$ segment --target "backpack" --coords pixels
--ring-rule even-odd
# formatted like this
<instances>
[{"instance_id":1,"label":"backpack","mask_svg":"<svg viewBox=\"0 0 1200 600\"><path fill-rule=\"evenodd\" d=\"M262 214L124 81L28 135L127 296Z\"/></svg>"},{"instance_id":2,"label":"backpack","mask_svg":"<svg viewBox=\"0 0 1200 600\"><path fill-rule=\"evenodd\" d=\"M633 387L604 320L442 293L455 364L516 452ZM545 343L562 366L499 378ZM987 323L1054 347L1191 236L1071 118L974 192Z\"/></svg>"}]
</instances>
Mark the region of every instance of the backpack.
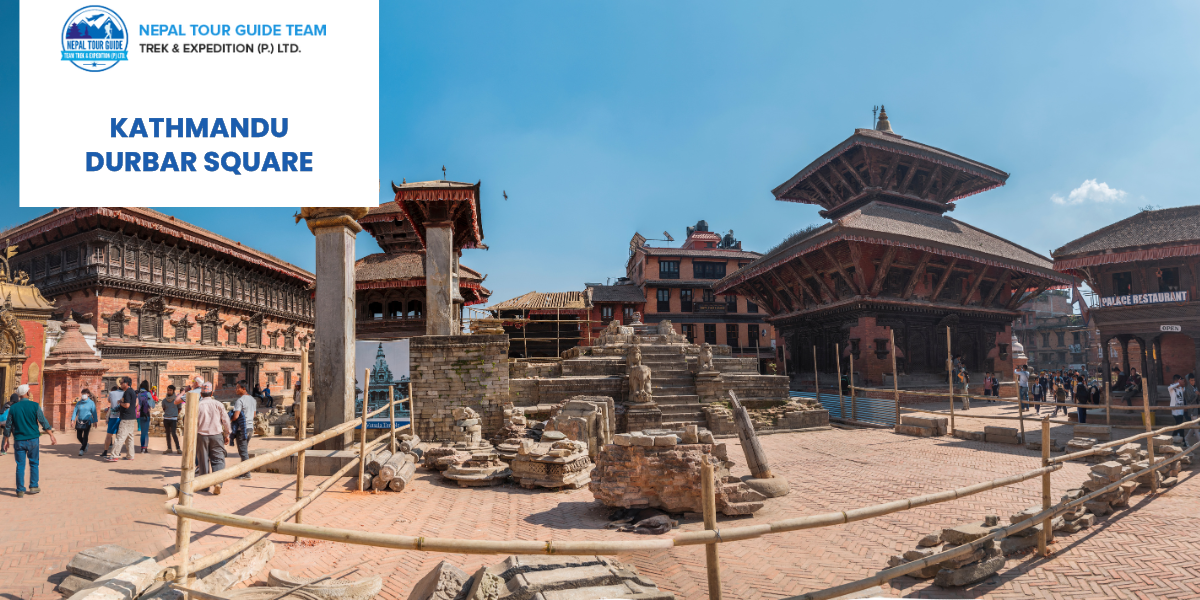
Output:
<instances>
[{"instance_id":1,"label":"backpack","mask_svg":"<svg viewBox=\"0 0 1200 600\"><path fill-rule=\"evenodd\" d=\"M144 390L138 391L137 404L135 415L138 418L149 418L151 409L152 409L154 404L153 399L149 392Z\"/></svg>"}]
</instances>

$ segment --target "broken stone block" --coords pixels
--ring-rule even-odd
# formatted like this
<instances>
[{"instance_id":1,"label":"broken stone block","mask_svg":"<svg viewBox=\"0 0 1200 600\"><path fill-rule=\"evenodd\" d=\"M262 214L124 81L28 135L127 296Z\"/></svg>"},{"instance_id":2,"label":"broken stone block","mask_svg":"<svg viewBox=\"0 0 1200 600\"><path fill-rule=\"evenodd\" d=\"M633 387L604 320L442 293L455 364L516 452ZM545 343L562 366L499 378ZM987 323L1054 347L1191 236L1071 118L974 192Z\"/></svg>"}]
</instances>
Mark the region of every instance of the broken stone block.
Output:
<instances>
[{"instance_id":1,"label":"broken stone block","mask_svg":"<svg viewBox=\"0 0 1200 600\"><path fill-rule=\"evenodd\" d=\"M967 585L983 579L996 573L1003 567L1006 561L1004 556L999 548L992 548L985 552L982 559L958 569L943 569L937 573L934 580L935 584L942 587L958 587Z\"/></svg>"},{"instance_id":2,"label":"broken stone block","mask_svg":"<svg viewBox=\"0 0 1200 600\"><path fill-rule=\"evenodd\" d=\"M979 523L965 524L943 530L941 536L942 541L952 546L956 546L969 543L992 533L997 527L989 527Z\"/></svg>"},{"instance_id":3,"label":"broken stone block","mask_svg":"<svg viewBox=\"0 0 1200 600\"><path fill-rule=\"evenodd\" d=\"M985 551L983 547L961 556L941 562L938 566L943 569L957 569L982 559ZM954 549L957 545L947 544L942 547L941 551L944 552Z\"/></svg>"},{"instance_id":4,"label":"broken stone block","mask_svg":"<svg viewBox=\"0 0 1200 600\"><path fill-rule=\"evenodd\" d=\"M934 577L942 568L939 564L935 564L931 565L910 573L908 575L915 578L924 579L928 579ZM903 555L895 555L889 558L888 564L889 568L900 566L913 561L905 560ZM915 560L921 560L919 558Z\"/></svg>"},{"instance_id":5,"label":"broken stone block","mask_svg":"<svg viewBox=\"0 0 1200 600\"><path fill-rule=\"evenodd\" d=\"M1178 478L1173 476L1169 477L1163 479L1162 484L1165 487L1172 487L1178 483Z\"/></svg>"},{"instance_id":6,"label":"broken stone block","mask_svg":"<svg viewBox=\"0 0 1200 600\"><path fill-rule=\"evenodd\" d=\"M952 435L956 438L971 441L977 441L981 442L985 441L985 434L981 431L971 431L959 428L956 428Z\"/></svg>"},{"instance_id":7,"label":"broken stone block","mask_svg":"<svg viewBox=\"0 0 1200 600\"><path fill-rule=\"evenodd\" d=\"M407 600L456 600L460 591L467 586L471 577L464 571L447 561L443 560L414 586Z\"/></svg>"},{"instance_id":8,"label":"broken stone block","mask_svg":"<svg viewBox=\"0 0 1200 600\"><path fill-rule=\"evenodd\" d=\"M1004 539L1009 539L1014 537L1018 538L1035 536L1043 530L1044 523L1040 522L1039 523L1015 533Z\"/></svg>"},{"instance_id":9,"label":"broken stone block","mask_svg":"<svg viewBox=\"0 0 1200 600\"><path fill-rule=\"evenodd\" d=\"M1073 425L1073 437L1083 437L1092 438L1101 441L1107 441L1111 440L1111 427L1104 425L1080 424Z\"/></svg>"},{"instance_id":10,"label":"broken stone block","mask_svg":"<svg viewBox=\"0 0 1200 600\"><path fill-rule=\"evenodd\" d=\"M1016 513L1010 515L1010 524L1014 524L1028 519L1039 513L1043 510L1040 506L1033 506Z\"/></svg>"},{"instance_id":11,"label":"broken stone block","mask_svg":"<svg viewBox=\"0 0 1200 600\"><path fill-rule=\"evenodd\" d=\"M900 434L921 437L932 437L937 435L936 429L915 425L902 424L895 426L894 431Z\"/></svg>"},{"instance_id":12,"label":"broken stone block","mask_svg":"<svg viewBox=\"0 0 1200 600\"><path fill-rule=\"evenodd\" d=\"M1157 452L1160 447L1173 445L1175 440L1174 436L1170 435L1159 435L1148 438Z\"/></svg>"},{"instance_id":13,"label":"broken stone block","mask_svg":"<svg viewBox=\"0 0 1200 600\"><path fill-rule=\"evenodd\" d=\"M1067 521L1073 521L1078 519L1089 513L1087 508L1084 506L1078 506L1073 509L1063 514L1062 517Z\"/></svg>"},{"instance_id":14,"label":"broken stone block","mask_svg":"<svg viewBox=\"0 0 1200 600\"><path fill-rule=\"evenodd\" d=\"M678 442L678 437L672 434L672 435L653 436L653 445L657 447L666 447L675 446Z\"/></svg>"},{"instance_id":15,"label":"broken stone block","mask_svg":"<svg viewBox=\"0 0 1200 600\"><path fill-rule=\"evenodd\" d=\"M1028 549L1037 547L1038 543L1037 536L1019 536L1015 537L1007 537L1001 540L1000 545L1000 549L1001 553L1007 555L1023 551Z\"/></svg>"},{"instance_id":16,"label":"broken stone block","mask_svg":"<svg viewBox=\"0 0 1200 600\"><path fill-rule=\"evenodd\" d=\"M75 555L66 566L68 572L87 581L93 581L111 572L137 563L148 558L141 554L114 544L108 544L83 550Z\"/></svg>"},{"instance_id":17,"label":"broken stone block","mask_svg":"<svg viewBox=\"0 0 1200 600\"><path fill-rule=\"evenodd\" d=\"M455 481L462 487L481 487L498 485L504 482L512 473L510 467L500 460L499 454L492 450L472 454L469 459L460 463L448 466L442 473L443 477Z\"/></svg>"},{"instance_id":18,"label":"broken stone block","mask_svg":"<svg viewBox=\"0 0 1200 600\"><path fill-rule=\"evenodd\" d=\"M430 596L428 600L459 599L481 600L510 599L569 600L593 600L603 598L635 598L647 600L674 600L675 595L658 590L654 582L641 575L634 567L600 556L561 557L557 556L513 556L497 564L482 568L470 579L470 585L444 586L443 596ZM423 596L409 595L409 600L427 600Z\"/></svg>"},{"instance_id":19,"label":"broken stone block","mask_svg":"<svg viewBox=\"0 0 1200 600\"><path fill-rule=\"evenodd\" d=\"M989 515L984 517L983 523L985 527L993 527L999 525L999 516L993 515Z\"/></svg>"},{"instance_id":20,"label":"broken stone block","mask_svg":"<svg viewBox=\"0 0 1200 600\"><path fill-rule=\"evenodd\" d=\"M73 574L67 576L63 581L58 584L57 591L67 597L71 596L83 589L93 585L93 581L82 578Z\"/></svg>"},{"instance_id":21,"label":"broken stone block","mask_svg":"<svg viewBox=\"0 0 1200 600\"><path fill-rule=\"evenodd\" d=\"M1091 473L1102 476L1109 481L1115 481L1121 478L1125 465L1115 461L1109 461L1097 464L1091 467Z\"/></svg>"},{"instance_id":22,"label":"broken stone block","mask_svg":"<svg viewBox=\"0 0 1200 600\"><path fill-rule=\"evenodd\" d=\"M931 430L931 435L936 436L943 436L947 434L949 420L945 417L937 417L930 415L901 415L901 425L919 427Z\"/></svg>"},{"instance_id":23,"label":"broken stone block","mask_svg":"<svg viewBox=\"0 0 1200 600\"><path fill-rule=\"evenodd\" d=\"M268 582L270 586L286 589L304 585L304 590L322 600L370 600L381 592L383 585L383 578L379 575L370 576L359 579L348 580L344 579L328 580L317 582L319 578L307 578L294 576L287 571L272 569L268 575ZM439 568L435 568L433 572L438 572Z\"/></svg>"},{"instance_id":24,"label":"broken stone block","mask_svg":"<svg viewBox=\"0 0 1200 600\"><path fill-rule=\"evenodd\" d=\"M564 440L552 444L534 443L523 445L523 450L511 463L512 475L523 488L530 489L538 487L555 489L560 488L577 489L589 483L592 463L588 456L588 446L582 441Z\"/></svg>"},{"instance_id":25,"label":"broken stone block","mask_svg":"<svg viewBox=\"0 0 1200 600\"><path fill-rule=\"evenodd\" d=\"M1055 529L1054 531L1068 534L1072 534L1077 532L1083 528L1081 524L1077 521L1065 521L1061 526Z\"/></svg>"},{"instance_id":26,"label":"broken stone block","mask_svg":"<svg viewBox=\"0 0 1200 600\"><path fill-rule=\"evenodd\" d=\"M1087 528L1092 526L1095 522L1096 516L1091 514L1087 514L1082 517L1076 521L1082 528Z\"/></svg>"},{"instance_id":27,"label":"broken stone block","mask_svg":"<svg viewBox=\"0 0 1200 600\"><path fill-rule=\"evenodd\" d=\"M931 534L926 536L922 538L918 542L918 546L923 547L930 547L938 545L941 541L941 534L939 533L937 534Z\"/></svg>"},{"instance_id":28,"label":"broken stone block","mask_svg":"<svg viewBox=\"0 0 1200 600\"><path fill-rule=\"evenodd\" d=\"M726 450L723 444L710 445L699 444L664 447L607 445L598 455L588 486L595 498L607 506L627 508L636 507L656 507L671 513L690 512L702 512L700 488L700 472L703 461L715 465L717 509L726 515L749 514L762 508L766 498L736 478L728 476L731 463L720 457Z\"/></svg>"},{"instance_id":29,"label":"broken stone block","mask_svg":"<svg viewBox=\"0 0 1200 600\"><path fill-rule=\"evenodd\" d=\"M643 447L655 446L655 437L640 435L634 435L632 439L632 446Z\"/></svg>"},{"instance_id":30,"label":"broken stone block","mask_svg":"<svg viewBox=\"0 0 1200 600\"><path fill-rule=\"evenodd\" d=\"M925 548L921 549L917 549L906 551L902 556L904 562L911 562L927 558L935 554L937 552L932 548Z\"/></svg>"}]
</instances>

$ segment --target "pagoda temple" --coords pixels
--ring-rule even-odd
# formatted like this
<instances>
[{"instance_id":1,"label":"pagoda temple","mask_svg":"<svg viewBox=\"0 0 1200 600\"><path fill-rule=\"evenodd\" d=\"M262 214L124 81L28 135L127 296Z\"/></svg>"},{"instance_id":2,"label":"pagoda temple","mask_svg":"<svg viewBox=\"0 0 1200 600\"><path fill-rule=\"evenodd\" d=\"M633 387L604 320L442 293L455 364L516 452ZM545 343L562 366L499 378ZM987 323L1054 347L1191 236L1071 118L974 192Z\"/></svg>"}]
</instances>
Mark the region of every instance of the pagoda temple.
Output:
<instances>
[{"instance_id":1,"label":"pagoda temple","mask_svg":"<svg viewBox=\"0 0 1200 600\"><path fill-rule=\"evenodd\" d=\"M355 263L357 321L355 334L358 339L383 340L403 339L426 334L426 303L427 297L425 248L422 239L398 202L392 201L373 208L357 222L375 238L383 251L361 258ZM455 256L458 284L454 302L459 310L464 306L486 303L491 292L482 286L484 276L456 261L460 250ZM473 191L475 186L460 184ZM461 315L455 315L457 321L461 323Z\"/></svg>"},{"instance_id":2,"label":"pagoda temple","mask_svg":"<svg viewBox=\"0 0 1200 600\"><path fill-rule=\"evenodd\" d=\"M1018 317L1020 306L1046 290L1072 284L1073 277L1055 271L1049 259L995 235L945 215L958 200L1005 184L1008 174L988 165L902 137L892 130L885 110L881 112L875 129L859 129L773 191L777 200L819 205L829 223L797 232L765 255L713 285L716 293L744 295L764 309L789 353L787 373L812 372L814 359L820 372L835 371L836 348L840 349L843 371L852 355L857 376L877 385L892 371L890 339L893 332L901 375L945 374L948 326L952 354L962 356L970 372L996 371L1005 380L1012 379L1011 322Z\"/></svg>"}]
</instances>

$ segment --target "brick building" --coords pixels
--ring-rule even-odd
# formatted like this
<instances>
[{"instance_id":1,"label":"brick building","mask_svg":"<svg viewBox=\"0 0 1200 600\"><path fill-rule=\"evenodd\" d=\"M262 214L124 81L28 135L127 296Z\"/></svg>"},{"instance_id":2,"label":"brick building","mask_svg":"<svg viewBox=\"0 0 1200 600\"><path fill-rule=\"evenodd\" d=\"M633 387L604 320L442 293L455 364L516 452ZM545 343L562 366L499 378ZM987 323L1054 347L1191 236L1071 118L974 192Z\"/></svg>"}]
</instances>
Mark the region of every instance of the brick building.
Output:
<instances>
[{"instance_id":1,"label":"brick building","mask_svg":"<svg viewBox=\"0 0 1200 600\"><path fill-rule=\"evenodd\" d=\"M636 312L645 315L647 302L645 292L628 278L621 277L615 285L605 285L597 283L585 283L585 289L589 295L592 307L589 318L591 334L583 345L587 345L600 336L601 331L612 321L616 320L622 324L632 323Z\"/></svg>"},{"instance_id":2,"label":"brick building","mask_svg":"<svg viewBox=\"0 0 1200 600\"><path fill-rule=\"evenodd\" d=\"M1013 333L1023 345L1031 369L1040 370L1075 369L1084 366L1093 371L1100 361L1096 332L1092 324L1085 322L1082 315L1074 314L1069 292L1062 290L1049 290L1023 307L1021 315L1013 324Z\"/></svg>"},{"instance_id":3,"label":"brick building","mask_svg":"<svg viewBox=\"0 0 1200 600\"><path fill-rule=\"evenodd\" d=\"M122 375L151 382L162 390L170 383L180 387L190 375L201 374L214 383L217 397L229 398L235 394L234 384L241 379L271 387L274 396L287 398L299 372L300 344L307 343L313 327L312 274L275 257L149 208L61 208L0 234L0 239L19 248L12 267L29 275L32 283L55 304L52 318L63 322L68 317L98 329L96 349L106 370L100 384L109 389Z\"/></svg>"},{"instance_id":4,"label":"brick building","mask_svg":"<svg viewBox=\"0 0 1200 600\"><path fill-rule=\"evenodd\" d=\"M724 236L710 232L706 221L699 221L696 226L687 228L687 238L679 248L650 247L645 237L635 233L630 244L626 273L632 284L642 289L645 306L643 321L651 325L665 319L672 321L677 331L694 343L731 345L734 357L768 359L774 356L775 329L765 321L766 315L753 300L733 293L717 295L714 286L718 280L734 273L762 255L758 253L743 250L741 242L734 239L732 232Z\"/></svg>"},{"instance_id":5,"label":"brick building","mask_svg":"<svg viewBox=\"0 0 1200 600\"><path fill-rule=\"evenodd\" d=\"M1195 299L1200 285L1200 205L1157 210L1147 210L1074 240L1053 252L1055 269L1084 279L1100 298L1088 313L1099 331L1099 343L1111 349L1102 358L1104 369L1116 364L1128 373L1130 366L1147 375L1150 383L1147 387L1152 402L1167 400L1163 388L1174 376L1200 371L1200 306Z\"/></svg>"}]
</instances>

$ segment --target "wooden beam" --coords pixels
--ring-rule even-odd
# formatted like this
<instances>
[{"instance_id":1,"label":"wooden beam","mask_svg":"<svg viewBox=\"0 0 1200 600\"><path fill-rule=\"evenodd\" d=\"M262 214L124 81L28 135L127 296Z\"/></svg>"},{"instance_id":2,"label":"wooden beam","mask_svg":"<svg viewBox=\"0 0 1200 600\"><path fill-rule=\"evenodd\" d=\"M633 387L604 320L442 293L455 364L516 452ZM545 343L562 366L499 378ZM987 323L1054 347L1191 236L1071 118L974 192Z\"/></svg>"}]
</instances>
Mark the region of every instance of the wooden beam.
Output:
<instances>
[{"instance_id":1,"label":"wooden beam","mask_svg":"<svg viewBox=\"0 0 1200 600\"><path fill-rule=\"evenodd\" d=\"M802 300L797 299L788 287L784 281L773 272L769 271L765 275L769 276L778 286L783 293L787 302L789 312L801 309L804 306Z\"/></svg>"},{"instance_id":2,"label":"wooden beam","mask_svg":"<svg viewBox=\"0 0 1200 600\"><path fill-rule=\"evenodd\" d=\"M1001 290L1012 275L1012 270L1006 268L991 290L987 298L981 305L986 308L990 307Z\"/></svg>"},{"instance_id":3,"label":"wooden beam","mask_svg":"<svg viewBox=\"0 0 1200 600\"><path fill-rule=\"evenodd\" d=\"M868 187L868 184L863 179L856 169L845 159L844 155L839 155L838 158L842 165L852 173L858 182L862 188Z\"/></svg>"},{"instance_id":4,"label":"wooden beam","mask_svg":"<svg viewBox=\"0 0 1200 600\"><path fill-rule=\"evenodd\" d=\"M870 288L870 295L875 298L880 292L886 276L892 265L897 249L895 246L889 246L883 256L879 267L876 271L874 279Z\"/></svg>"},{"instance_id":5,"label":"wooden beam","mask_svg":"<svg viewBox=\"0 0 1200 600\"><path fill-rule=\"evenodd\" d=\"M1034 292L1025 296L1019 300L1013 308L1013 310L1018 310L1021 306L1030 301L1035 299L1047 290L1053 283L1049 281L1045 281L1041 284L1040 284Z\"/></svg>"},{"instance_id":6,"label":"wooden beam","mask_svg":"<svg viewBox=\"0 0 1200 600\"><path fill-rule=\"evenodd\" d=\"M826 206L831 207L835 204L830 198L826 196L824 192L820 190L819 186L811 180L806 182L820 197L823 202Z\"/></svg>"},{"instance_id":7,"label":"wooden beam","mask_svg":"<svg viewBox=\"0 0 1200 600\"><path fill-rule=\"evenodd\" d=\"M802 254L798 254L797 259L805 269L811 273L818 283L823 294L825 294L827 299L826 302L831 302L839 297L829 288L829 287L822 276L811 265L804 257Z\"/></svg>"},{"instance_id":8,"label":"wooden beam","mask_svg":"<svg viewBox=\"0 0 1200 600\"><path fill-rule=\"evenodd\" d=\"M904 194L916 173L919 162L914 160L907 173L903 181L896 191L900 193Z\"/></svg>"},{"instance_id":9,"label":"wooden beam","mask_svg":"<svg viewBox=\"0 0 1200 600\"><path fill-rule=\"evenodd\" d=\"M953 258L947 267L946 266L943 274L930 297L930 301L936 301L951 275L959 259Z\"/></svg>"},{"instance_id":10,"label":"wooden beam","mask_svg":"<svg viewBox=\"0 0 1200 600\"><path fill-rule=\"evenodd\" d=\"M1024 291L1024 290L1035 277L1032 275L1027 275L1020 280L1018 284L1014 284L1010 297L1005 304L1005 309L1012 309L1020 298Z\"/></svg>"},{"instance_id":11,"label":"wooden beam","mask_svg":"<svg viewBox=\"0 0 1200 600\"><path fill-rule=\"evenodd\" d=\"M744 282L734 290L746 297L761 307L767 308L767 304L756 290L748 282Z\"/></svg>"},{"instance_id":12,"label":"wooden beam","mask_svg":"<svg viewBox=\"0 0 1200 600\"><path fill-rule=\"evenodd\" d=\"M830 251L828 246L820 248L826 257L834 266L839 274L851 289L856 292L857 295L863 295L866 291L857 288L857 284L848 274L843 266Z\"/></svg>"},{"instance_id":13,"label":"wooden beam","mask_svg":"<svg viewBox=\"0 0 1200 600\"><path fill-rule=\"evenodd\" d=\"M910 298L919 280L923 277L927 266L933 255L928 252L923 252L921 257L918 262L904 289L903 293L901 297L906 300Z\"/></svg>"},{"instance_id":14,"label":"wooden beam","mask_svg":"<svg viewBox=\"0 0 1200 600\"><path fill-rule=\"evenodd\" d=\"M854 277L856 286L861 290L866 290L868 286L865 281L865 277L863 273L863 263L861 249L858 243L854 241L847 241L851 255L851 259L855 267Z\"/></svg>"},{"instance_id":15,"label":"wooden beam","mask_svg":"<svg viewBox=\"0 0 1200 600\"><path fill-rule=\"evenodd\" d=\"M792 273L796 277L797 281L801 288L811 296L816 304L820 304L824 302L819 294L808 284L804 276L795 266L791 261L784 264Z\"/></svg>"},{"instance_id":16,"label":"wooden beam","mask_svg":"<svg viewBox=\"0 0 1200 600\"><path fill-rule=\"evenodd\" d=\"M922 198L926 198L932 188L933 183L937 178L941 176L942 168L940 165L936 165L934 171L929 176L924 187L919 195Z\"/></svg>"},{"instance_id":17,"label":"wooden beam","mask_svg":"<svg viewBox=\"0 0 1200 600\"><path fill-rule=\"evenodd\" d=\"M980 285L986 274L988 266L980 264L976 270L972 283L968 291L963 298L961 304L965 306L967 305L972 295L979 289Z\"/></svg>"},{"instance_id":18,"label":"wooden beam","mask_svg":"<svg viewBox=\"0 0 1200 600\"><path fill-rule=\"evenodd\" d=\"M854 187L835 165L832 162L827 165L829 170L835 174L840 182L845 186L848 191L848 197L852 197L860 191Z\"/></svg>"},{"instance_id":19,"label":"wooden beam","mask_svg":"<svg viewBox=\"0 0 1200 600\"><path fill-rule=\"evenodd\" d=\"M837 204L843 202L845 199L837 193L835 189L821 174L819 170L814 171L814 175L830 192L830 196L834 198Z\"/></svg>"},{"instance_id":20,"label":"wooden beam","mask_svg":"<svg viewBox=\"0 0 1200 600\"><path fill-rule=\"evenodd\" d=\"M767 305L772 315L776 314L780 311L775 308L775 302L778 302L779 306L782 310L785 306L782 298L770 287L761 282L757 281L753 283L760 289L760 292L764 292L764 298L768 300Z\"/></svg>"},{"instance_id":21,"label":"wooden beam","mask_svg":"<svg viewBox=\"0 0 1200 600\"><path fill-rule=\"evenodd\" d=\"M881 176L881 180L880 187L887 188L889 183L894 177L897 172L897 168L900 160L900 154L895 154L892 159Z\"/></svg>"},{"instance_id":22,"label":"wooden beam","mask_svg":"<svg viewBox=\"0 0 1200 600\"><path fill-rule=\"evenodd\" d=\"M941 189L937 199L939 202L946 203L951 196L949 192L954 189L961 172L956 170L952 170L949 181L945 182Z\"/></svg>"},{"instance_id":23,"label":"wooden beam","mask_svg":"<svg viewBox=\"0 0 1200 600\"><path fill-rule=\"evenodd\" d=\"M804 287L800 281L795 282L793 290L793 284L788 281L787 276L795 276L794 270L787 268L782 263L777 269L776 276L780 281L789 291L793 291L793 296L797 299L800 308L807 307L808 295Z\"/></svg>"},{"instance_id":24,"label":"wooden beam","mask_svg":"<svg viewBox=\"0 0 1200 600\"><path fill-rule=\"evenodd\" d=\"M879 175L875 172L873 162L871 158L871 154L867 146L860 146L869 181L871 186L876 187L880 186Z\"/></svg>"}]
</instances>

